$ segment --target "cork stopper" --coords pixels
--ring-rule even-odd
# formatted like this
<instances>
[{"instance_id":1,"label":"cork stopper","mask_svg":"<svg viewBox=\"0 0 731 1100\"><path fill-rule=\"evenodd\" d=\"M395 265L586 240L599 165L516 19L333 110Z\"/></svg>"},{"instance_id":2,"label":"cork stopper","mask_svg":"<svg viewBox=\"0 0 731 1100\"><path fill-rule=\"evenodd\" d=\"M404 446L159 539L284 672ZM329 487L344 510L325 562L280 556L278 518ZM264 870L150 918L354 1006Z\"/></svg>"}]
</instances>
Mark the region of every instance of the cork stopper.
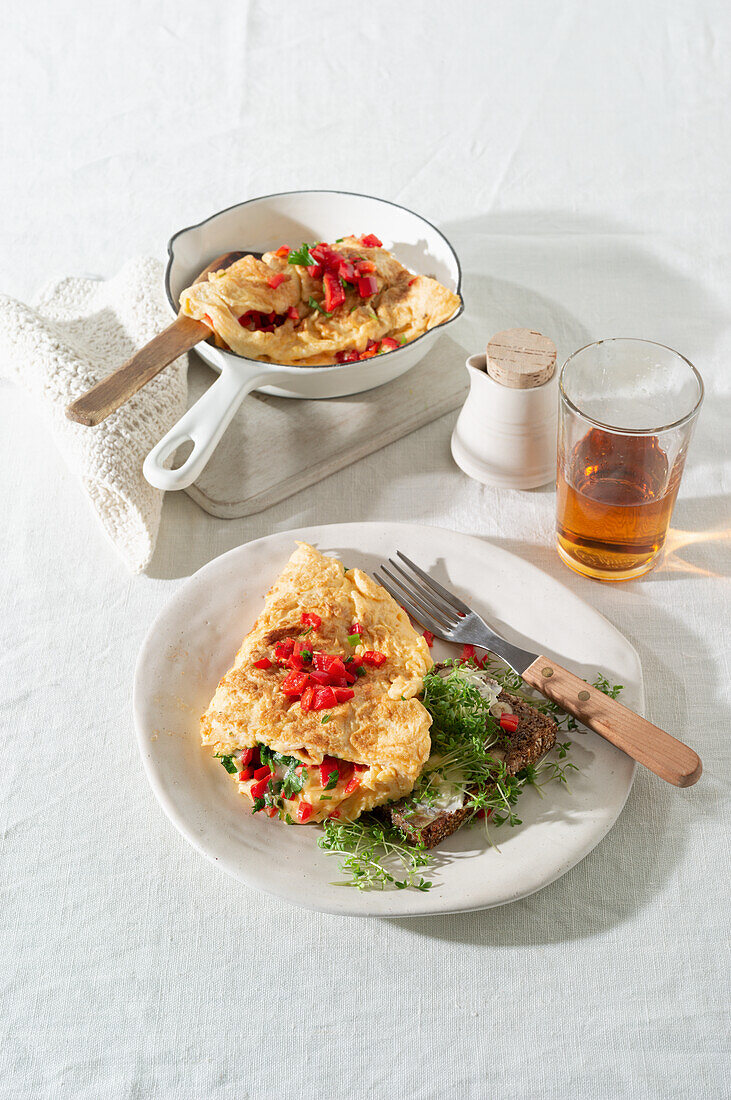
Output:
<instances>
[{"instance_id":1,"label":"cork stopper","mask_svg":"<svg viewBox=\"0 0 731 1100\"><path fill-rule=\"evenodd\" d=\"M554 374L557 354L556 347L549 338L533 330L521 329L504 330L495 335L487 345L487 373L498 383L509 388L525 389L537 387L547 382Z\"/></svg>"}]
</instances>

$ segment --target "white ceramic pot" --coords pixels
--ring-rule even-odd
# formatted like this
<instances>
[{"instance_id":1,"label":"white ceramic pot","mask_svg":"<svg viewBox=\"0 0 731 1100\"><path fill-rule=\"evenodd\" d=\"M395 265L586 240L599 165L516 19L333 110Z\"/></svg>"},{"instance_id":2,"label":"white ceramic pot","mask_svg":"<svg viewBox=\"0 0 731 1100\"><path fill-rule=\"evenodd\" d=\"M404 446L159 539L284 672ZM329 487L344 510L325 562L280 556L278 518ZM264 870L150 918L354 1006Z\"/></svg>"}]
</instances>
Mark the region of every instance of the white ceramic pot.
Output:
<instances>
[{"instance_id":1,"label":"white ceramic pot","mask_svg":"<svg viewBox=\"0 0 731 1100\"><path fill-rule=\"evenodd\" d=\"M555 479L558 400L558 371L546 384L530 389L514 389L499 384L488 375L486 369L486 355L469 356L466 363L470 379L470 390L452 435L451 447L454 460L467 475L481 482L507 488L524 489L535 488Z\"/></svg>"},{"instance_id":2,"label":"white ceramic pot","mask_svg":"<svg viewBox=\"0 0 731 1100\"><path fill-rule=\"evenodd\" d=\"M170 239L165 285L172 313L177 316L179 295L217 255L233 250L266 251L281 245L317 240L331 241L348 233L375 233L403 264L419 274L432 275L457 294L461 294L461 273L458 258L445 236L427 220L405 208L375 197L335 191L297 191L254 198L217 213L200 223L180 231ZM186 488L199 476L246 394L255 389L278 396L297 398L329 398L354 394L379 386L408 371L430 350L444 326L455 320L464 310L461 304L452 317L403 347L365 361L318 367L291 366L254 361L201 341L195 350L221 376L147 456L142 470L149 483L165 491ZM176 469L166 468L173 451L188 441L194 445L184 463Z\"/></svg>"}]
</instances>

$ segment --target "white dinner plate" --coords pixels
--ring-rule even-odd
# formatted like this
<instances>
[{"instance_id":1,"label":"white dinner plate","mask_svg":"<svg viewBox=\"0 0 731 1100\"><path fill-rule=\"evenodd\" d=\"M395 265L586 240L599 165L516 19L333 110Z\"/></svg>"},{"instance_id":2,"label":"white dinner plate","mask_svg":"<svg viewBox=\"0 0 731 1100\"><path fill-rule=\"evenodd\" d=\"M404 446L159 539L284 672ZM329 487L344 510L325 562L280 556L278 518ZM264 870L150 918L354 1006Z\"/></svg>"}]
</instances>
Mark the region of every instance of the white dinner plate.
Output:
<instances>
[{"instance_id":1,"label":"white dinner plate","mask_svg":"<svg viewBox=\"0 0 731 1100\"><path fill-rule=\"evenodd\" d=\"M492 625L516 644L552 656L589 681L600 671L612 681L623 684L622 701L642 714L643 690L640 660L630 643L598 613L560 583L510 553L478 538L440 529L396 523L355 523L306 528L272 535L241 546L212 561L182 585L152 625L140 653L135 674L134 713L141 755L152 787L167 816L190 843L219 867L251 886L312 909L341 914L390 916L458 912L508 903L543 888L574 866L602 840L622 810L633 781L634 761L592 732L574 733L570 757L581 770L570 779L570 791L555 782L544 789L542 798L529 788L519 801L522 825L491 830L499 849L487 845L482 827L463 828L437 848L435 865L424 872L434 885L427 893L416 890L361 891L340 884L339 858L317 848L320 829L316 825L291 827L262 815L254 815L218 761L199 744L198 720L260 610L266 593L294 549L295 540L303 540L368 572L399 548L466 600ZM435 643L434 659L457 653L456 647Z\"/></svg>"}]
</instances>

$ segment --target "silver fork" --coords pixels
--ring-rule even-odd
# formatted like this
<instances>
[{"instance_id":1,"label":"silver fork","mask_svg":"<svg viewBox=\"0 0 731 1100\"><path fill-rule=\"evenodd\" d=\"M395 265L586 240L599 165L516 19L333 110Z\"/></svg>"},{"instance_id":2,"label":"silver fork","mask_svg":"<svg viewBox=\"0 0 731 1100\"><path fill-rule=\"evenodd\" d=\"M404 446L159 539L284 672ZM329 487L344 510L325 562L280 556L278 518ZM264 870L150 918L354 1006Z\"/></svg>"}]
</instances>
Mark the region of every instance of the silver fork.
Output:
<instances>
[{"instance_id":1,"label":"silver fork","mask_svg":"<svg viewBox=\"0 0 731 1100\"><path fill-rule=\"evenodd\" d=\"M680 787L691 786L701 777L702 765L695 751L620 703L601 692L548 657L527 651L509 642L491 629L475 611L398 550L395 554L402 564L389 557L388 563L395 572L383 565L373 576L409 614L437 637L449 642L476 645L498 655L528 684L633 758L668 782Z\"/></svg>"}]
</instances>

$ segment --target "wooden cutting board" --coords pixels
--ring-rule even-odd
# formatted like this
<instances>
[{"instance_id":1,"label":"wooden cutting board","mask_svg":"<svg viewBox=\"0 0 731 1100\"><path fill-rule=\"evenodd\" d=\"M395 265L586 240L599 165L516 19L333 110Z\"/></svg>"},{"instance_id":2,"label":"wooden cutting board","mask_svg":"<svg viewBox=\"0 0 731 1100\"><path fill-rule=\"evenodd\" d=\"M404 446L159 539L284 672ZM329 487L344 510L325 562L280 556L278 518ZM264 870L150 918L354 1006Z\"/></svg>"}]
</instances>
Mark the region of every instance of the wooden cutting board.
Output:
<instances>
[{"instance_id":1,"label":"wooden cutting board","mask_svg":"<svg viewBox=\"0 0 731 1100\"><path fill-rule=\"evenodd\" d=\"M185 491L205 512L220 518L239 518L264 510L462 405L469 386L464 349L445 333L428 355L408 373L377 389L347 397L316 401L281 398L255 392L245 399L201 477ZM216 374L191 353L188 403L192 404L214 380Z\"/></svg>"}]
</instances>

